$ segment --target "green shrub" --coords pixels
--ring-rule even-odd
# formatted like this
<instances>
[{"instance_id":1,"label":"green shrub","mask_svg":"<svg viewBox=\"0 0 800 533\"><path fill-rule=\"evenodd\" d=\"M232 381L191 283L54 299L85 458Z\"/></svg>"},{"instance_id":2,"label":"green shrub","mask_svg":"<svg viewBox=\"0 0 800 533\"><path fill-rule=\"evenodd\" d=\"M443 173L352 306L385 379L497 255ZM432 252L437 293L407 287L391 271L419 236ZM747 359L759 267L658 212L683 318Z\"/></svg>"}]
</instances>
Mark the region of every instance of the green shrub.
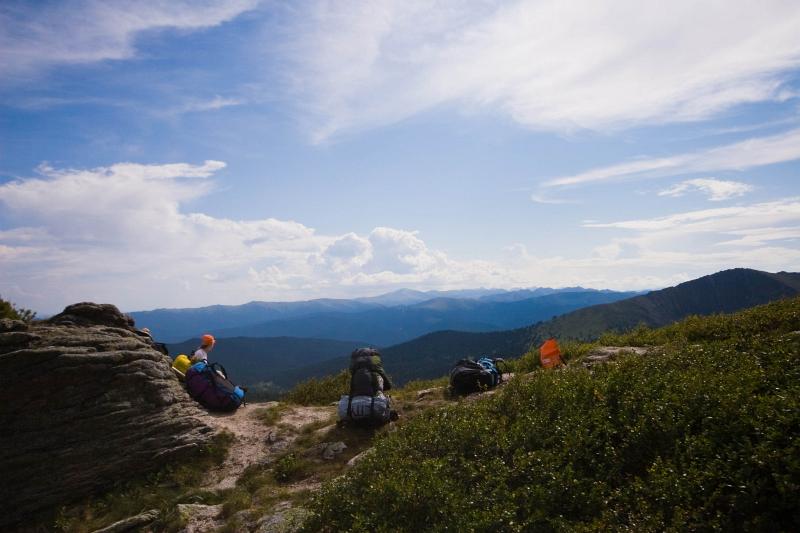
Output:
<instances>
[{"instance_id":1,"label":"green shrub","mask_svg":"<svg viewBox=\"0 0 800 533\"><path fill-rule=\"evenodd\" d=\"M13 303L3 300L0 296L0 319L5 318L17 320L22 320L26 322L32 321L35 317L36 313L30 310L18 307Z\"/></svg>"},{"instance_id":2,"label":"green shrub","mask_svg":"<svg viewBox=\"0 0 800 533\"><path fill-rule=\"evenodd\" d=\"M590 371L576 365L557 372L536 372L531 378L514 380L491 398L424 412L376 444L375 450L346 474L330 482L313 498L305 531L528 531L799 530L800 524L796 495L800 487L800 335L791 333L800 330L800 298L724 317L691 318L662 330L638 329L639 336L614 336L615 344L665 342L664 355L642 357L629 355Z\"/></svg>"},{"instance_id":3,"label":"green shrub","mask_svg":"<svg viewBox=\"0 0 800 533\"><path fill-rule=\"evenodd\" d=\"M338 374L321 378L312 378L297 384L282 397L283 401L300 405L326 405L339 400L340 396L348 393L350 385L350 375L348 370L343 370Z\"/></svg>"},{"instance_id":4,"label":"green shrub","mask_svg":"<svg viewBox=\"0 0 800 533\"><path fill-rule=\"evenodd\" d=\"M276 481L280 483L287 483L302 478L308 469L307 461L297 457L293 452L282 457L275 462L273 469L273 475Z\"/></svg>"},{"instance_id":5,"label":"green shrub","mask_svg":"<svg viewBox=\"0 0 800 533\"><path fill-rule=\"evenodd\" d=\"M263 424L267 426L275 426L281 417L287 410L288 406L284 404L279 404L274 406L258 408L254 413L256 418Z\"/></svg>"}]
</instances>

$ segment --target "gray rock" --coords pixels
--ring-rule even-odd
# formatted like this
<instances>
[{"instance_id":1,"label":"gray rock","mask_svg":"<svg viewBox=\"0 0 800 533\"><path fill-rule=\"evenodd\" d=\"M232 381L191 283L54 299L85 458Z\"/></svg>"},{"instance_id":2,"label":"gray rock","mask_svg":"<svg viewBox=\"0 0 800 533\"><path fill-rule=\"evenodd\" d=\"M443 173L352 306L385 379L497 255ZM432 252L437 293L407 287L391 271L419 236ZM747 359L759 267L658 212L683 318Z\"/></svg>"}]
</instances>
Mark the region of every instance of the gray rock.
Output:
<instances>
[{"instance_id":1,"label":"gray rock","mask_svg":"<svg viewBox=\"0 0 800 533\"><path fill-rule=\"evenodd\" d=\"M299 531L303 523L311 513L302 507L292 507L289 502L282 502L274 507L272 514L263 517L257 522L256 529L257 533L293 533Z\"/></svg>"},{"instance_id":2,"label":"gray rock","mask_svg":"<svg viewBox=\"0 0 800 533\"><path fill-rule=\"evenodd\" d=\"M160 513L156 508L139 514L116 522L104 528L95 531L92 533L121 533L134 530L150 524L158 518Z\"/></svg>"},{"instance_id":3,"label":"gray rock","mask_svg":"<svg viewBox=\"0 0 800 533\"><path fill-rule=\"evenodd\" d=\"M115 482L154 470L209 442L214 432L202 419L203 413L189 397L170 369L170 360L134 331L132 321L113 306L84 303L70 306L62 313L46 321L34 322L21 329L15 324L3 324L0 336L0 448L0 469L3 473L0 496L6 512L0 514L0 527L20 521L28 515L101 491Z\"/></svg>"},{"instance_id":4,"label":"gray rock","mask_svg":"<svg viewBox=\"0 0 800 533\"><path fill-rule=\"evenodd\" d=\"M328 460L332 460L336 456L342 453L347 447L345 443L341 441L337 441L339 442L321 443L319 446L320 452L323 459Z\"/></svg>"},{"instance_id":5,"label":"gray rock","mask_svg":"<svg viewBox=\"0 0 800 533\"><path fill-rule=\"evenodd\" d=\"M5 319L0 319L0 333L8 332L13 331L25 331L28 327L27 323L23 321L4 318Z\"/></svg>"},{"instance_id":6,"label":"gray rock","mask_svg":"<svg viewBox=\"0 0 800 533\"><path fill-rule=\"evenodd\" d=\"M641 347L625 346L621 347L609 346L603 346L592 349L586 356L583 361L583 366L590 368L595 365L606 363L616 358L620 355L625 354L646 355L652 351L652 348L646 347Z\"/></svg>"},{"instance_id":7,"label":"gray rock","mask_svg":"<svg viewBox=\"0 0 800 533\"><path fill-rule=\"evenodd\" d=\"M445 391L445 387L432 387L434 388L425 389L418 391L416 401L420 401L431 395L437 394L437 395L442 393Z\"/></svg>"},{"instance_id":8,"label":"gray rock","mask_svg":"<svg viewBox=\"0 0 800 533\"><path fill-rule=\"evenodd\" d=\"M368 449L358 454L353 457L346 463L348 467L352 467L362 460L370 454L371 454L374 448L368 448Z\"/></svg>"}]
</instances>

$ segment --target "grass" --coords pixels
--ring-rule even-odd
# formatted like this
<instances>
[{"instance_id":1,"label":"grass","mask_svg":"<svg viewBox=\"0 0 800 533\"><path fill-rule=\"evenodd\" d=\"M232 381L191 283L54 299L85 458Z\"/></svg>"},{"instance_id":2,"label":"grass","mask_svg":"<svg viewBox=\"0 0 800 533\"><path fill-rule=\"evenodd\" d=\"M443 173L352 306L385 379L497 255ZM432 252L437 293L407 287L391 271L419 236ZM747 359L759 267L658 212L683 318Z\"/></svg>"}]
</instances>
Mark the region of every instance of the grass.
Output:
<instances>
[{"instance_id":1,"label":"grass","mask_svg":"<svg viewBox=\"0 0 800 533\"><path fill-rule=\"evenodd\" d=\"M255 410L255 417L266 426L276 426L281 417L289 407L285 404L277 404L277 405L266 407L262 407Z\"/></svg>"},{"instance_id":2,"label":"grass","mask_svg":"<svg viewBox=\"0 0 800 533\"><path fill-rule=\"evenodd\" d=\"M301 405L326 405L339 400L340 396L348 393L350 385L350 375L348 370L343 370L338 374L331 376L320 378L313 378L299 383L283 396L282 400L286 402Z\"/></svg>"},{"instance_id":3,"label":"grass","mask_svg":"<svg viewBox=\"0 0 800 533\"><path fill-rule=\"evenodd\" d=\"M189 502L209 504L221 503L220 495L197 488L209 469L223 462L234 436L224 432L216 435L210 445L188 457L186 461L166 467L155 473L116 485L102 496L88 499L73 505L62 507L54 517L45 517L41 524L31 526L31 531L59 531L81 533L95 530L148 509L160 509L160 516L153 528L160 531L177 531L181 526L176 510L176 504Z\"/></svg>"},{"instance_id":4,"label":"grass","mask_svg":"<svg viewBox=\"0 0 800 533\"><path fill-rule=\"evenodd\" d=\"M656 330L641 328L626 335L606 335L602 342L613 345L661 345L660 356L624 356L590 371L574 364L559 372L537 370L528 379L515 379L490 398L422 412L398 431L377 440L374 451L351 470L327 483L313 498L304 531L659 531L672 530L735 531L800 530L800 509L795 498L800 488L800 333L800 298L771 304L733 315L689 318L673 326ZM564 345L568 359L579 360L593 345Z\"/></svg>"}]
</instances>

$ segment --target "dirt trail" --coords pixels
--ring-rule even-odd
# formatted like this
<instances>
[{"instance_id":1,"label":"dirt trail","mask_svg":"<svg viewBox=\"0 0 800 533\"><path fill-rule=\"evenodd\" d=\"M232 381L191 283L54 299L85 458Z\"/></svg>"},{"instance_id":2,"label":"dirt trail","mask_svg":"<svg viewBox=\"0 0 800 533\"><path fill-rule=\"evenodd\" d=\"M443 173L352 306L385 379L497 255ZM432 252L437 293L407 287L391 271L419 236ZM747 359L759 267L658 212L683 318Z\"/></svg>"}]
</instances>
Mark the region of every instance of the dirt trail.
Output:
<instances>
[{"instance_id":1,"label":"dirt trail","mask_svg":"<svg viewBox=\"0 0 800 533\"><path fill-rule=\"evenodd\" d=\"M249 403L233 413L208 413L206 422L217 430L230 432L234 437L227 458L220 466L209 472L203 487L212 490L220 490L234 488L239 477L251 465L268 463L275 456L286 449L296 438L304 426L330 420L335 411L331 407L297 406L286 406L273 401L263 403ZM199 533L213 530L225 524L220 517L221 506L196 505L187 507L186 525L182 531L186 533ZM264 408L279 407L283 410L273 425L268 425L260 419L259 412Z\"/></svg>"},{"instance_id":2,"label":"dirt trail","mask_svg":"<svg viewBox=\"0 0 800 533\"><path fill-rule=\"evenodd\" d=\"M209 413L207 422L216 429L226 431L234 435L235 439L232 444L227 458L222 465L209 473L209 477L204 486L216 490L235 487L237 480L247 467L260 463L268 462L271 455L281 451L297 437L296 432L304 426L331 418L332 411L329 407L297 406L286 407L276 425L268 426L258 418L258 411L262 408L278 407L279 402L266 402L264 403L250 403L233 413L227 414ZM282 431L277 425L292 427L293 431Z\"/></svg>"}]
</instances>

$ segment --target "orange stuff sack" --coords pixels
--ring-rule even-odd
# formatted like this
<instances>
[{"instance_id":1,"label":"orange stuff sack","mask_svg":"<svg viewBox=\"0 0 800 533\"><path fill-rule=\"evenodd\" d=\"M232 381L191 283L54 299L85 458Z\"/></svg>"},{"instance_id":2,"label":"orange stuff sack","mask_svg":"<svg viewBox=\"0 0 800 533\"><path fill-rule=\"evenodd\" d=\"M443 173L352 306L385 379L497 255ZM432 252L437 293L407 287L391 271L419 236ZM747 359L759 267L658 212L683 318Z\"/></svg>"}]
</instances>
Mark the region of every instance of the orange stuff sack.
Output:
<instances>
[{"instance_id":1,"label":"orange stuff sack","mask_svg":"<svg viewBox=\"0 0 800 533\"><path fill-rule=\"evenodd\" d=\"M556 340L551 338L544 342L544 343L540 348L540 359L543 368L552 368L563 364L559 347Z\"/></svg>"}]
</instances>

